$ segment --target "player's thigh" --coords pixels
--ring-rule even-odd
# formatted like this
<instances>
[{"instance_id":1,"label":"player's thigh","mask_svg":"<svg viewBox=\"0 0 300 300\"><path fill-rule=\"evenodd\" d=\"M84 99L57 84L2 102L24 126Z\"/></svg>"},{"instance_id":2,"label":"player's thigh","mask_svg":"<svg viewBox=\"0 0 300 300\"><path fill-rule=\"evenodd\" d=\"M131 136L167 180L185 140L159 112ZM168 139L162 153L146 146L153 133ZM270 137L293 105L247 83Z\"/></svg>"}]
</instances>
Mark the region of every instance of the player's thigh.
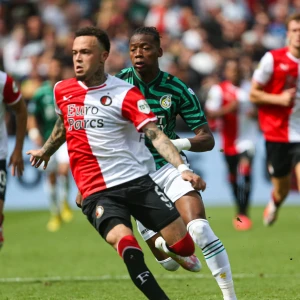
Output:
<instances>
[{"instance_id":1,"label":"player's thigh","mask_svg":"<svg viewBox=\"0 0 300 300\"><path fill-rule=\"evenodd\" d=\"M58 173L61 175L68 175L69 169L69 158L67 148L67 146L65 142L57 151L56 154L56 158L58 166Z\"/></svg>"},{"instance_id":2,"label":"player's thigh","mask_svg":"<svg viewBox=\"0 0 300 300\"><path fill-rule=\"evenodd\" d=\"M300 143L297 143L293 144L292 150L291 150L293 158L293 165L295 169L295 171L297 182L298 189L300 192Z\"/></svg>"},{"instance_id":3,"label":"player's thigh","mask_svg":"<svg viewBox=\"0 0 300 300\"><path fill-rule=\"evenodd\" d=\"M290 175L293 162L293 158L291 154L291 144L287 143L268 142L267 140L266 144L267 160L268 171L271 177L279 179L275 181L282 182L280 181L285 182L284 178Z\"/></svg>"},{"instance_id":4,"label":"player's thigh","mask_svg":"<svg viewBox=\"0 0 300 300\"><path fill-rule=\"evenodd\" d=\"M238 154L236 155L225 155L225 159L227 167L228 173L229 171L230 176L236 176L237 172L237 168L239 161L239 156ZM229 178L229 181L231 181L231 178Z\"/></svg>"},{"instance_id":5,"label":"player's thigh","mask_svg":"<svg viewBox=\"0 0 300 300\"><path fill-rule=\"evenodd\" d=\"M128 233L132 231L132 227L130 213L128 208L126 207L122 193L122 191L118 191L113 189L112 191L106 191L93 194L84 199L82 205L82 212L86 215L89 222L106 241L109 233L109 244L115 244L123 233L121 232L127 231ZM121 231L112 229L122 228L124 229ZM121 227L118 225L122 225Z\"/></svg>"},{"instance_id":6,"label":"player's thigh","mask_svg":"<svg viewBox=\"0 0 300 300\"><path fill-rule=\"evenodd\" d=\"M181 216L185 224L187 225L190 221L201 218L202 219L206 219L204 203L203 202L201 196L198 192L194 191L190 191L184 195L174 203Z\"/></svg>"},{"instance_id":7,"label":"player's thigh","mask_svg":"<svg viewBox=\"0 0 300 300\"><path fill-rule=\"evenodd\" d=\"M164 193L156 183L147 175L127 183L128 195L128 206L130 209L130 213L146 227L156 232L160 231L164 227L171 223L179 217L179 214L176 208L172 202Z\"/></svg>"},{"instance_id":8,"label":"player's thigh","mask_svg":"<svg viewBox=\"0 0 300 300\"><path fill-rule=\"evenodd\" d=\"M6 190L7 182L7 173L6 164L6 160L0 160L0 198L3 202L5 199Z\"/></svg>"}]
</instances>

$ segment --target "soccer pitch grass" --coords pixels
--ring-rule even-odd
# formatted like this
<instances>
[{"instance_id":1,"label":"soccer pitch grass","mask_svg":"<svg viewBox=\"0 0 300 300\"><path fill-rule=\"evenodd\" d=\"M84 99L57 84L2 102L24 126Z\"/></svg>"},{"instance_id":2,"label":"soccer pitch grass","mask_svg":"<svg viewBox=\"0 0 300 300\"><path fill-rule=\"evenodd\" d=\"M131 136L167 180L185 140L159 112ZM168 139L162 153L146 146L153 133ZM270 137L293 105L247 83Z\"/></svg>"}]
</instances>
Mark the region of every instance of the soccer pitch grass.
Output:
<instances>
[{"instance_id":1,"label":"soccer pitch grass","mask_svg":"<svg viewBox=\"0 0 300 300\"><path fill-rule=\"evenodd\" d=\"M63 226L60 231L53 233L46 232L45 226L48 219L48 212L7 212L4 229L5 237L5 244L0 253L0 300L51 299L59 300L92 299L110 300L115 299L145 299L130 280L125 266L121 259L110 246L105 243L87 221L80 211L76 209L75 218L71 223ZM227 207L221 208L207 207L207 216L213 229L224 244L229 255L234 276L236 291L239 300L267 300L300 299L300 248L299 237L300 207L284 206L281 211L279 220L273 227L267 228L262 225L262 207L252 208L251 214L254 226L250 232L236 232L232 226L233 208ZM204 261L201 252L197 249L197 253L203 265L203 270L199 273L191 273L181 269L175 272L167 272L155 262L144 242L139 238L148 266L171 299L183 299L187 300L200 299L210 300L223 298Z\"/></svg>"}]
</instances>

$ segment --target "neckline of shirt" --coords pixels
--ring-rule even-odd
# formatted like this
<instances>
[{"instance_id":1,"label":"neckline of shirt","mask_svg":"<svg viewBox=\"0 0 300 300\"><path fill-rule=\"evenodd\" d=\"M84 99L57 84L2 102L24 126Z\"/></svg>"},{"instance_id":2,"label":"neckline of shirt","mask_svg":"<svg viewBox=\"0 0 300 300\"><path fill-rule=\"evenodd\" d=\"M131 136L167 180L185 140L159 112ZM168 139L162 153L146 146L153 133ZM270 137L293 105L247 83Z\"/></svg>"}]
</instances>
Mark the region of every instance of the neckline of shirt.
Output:
<instances>
[{"instance_id":1,"label":"neckline of shirt","mask_svg":"<svg viewBox=\"0 0 300 300\"><path fill-rule=\"evenodd\" d=\"M139 81L144 84L144 85L149 86L153 85L158 79L161 76L162 72L159 68L159 72L158 74L153 80L148 83L145 83L137 74L134 68L134 66L133 68L132 66L133 72L135 76L138 80Z\"/></svg>"},{"instance_id":2,"label":"neckline of shirt","mask_svg":"<svg viewBox=\"0 0 300 300\"><path fill-rule=\"evenodd\" d=\"M100 89L106 86L108 82L110 79L110 75L106 73L105 72L106 78L105 82L100 85L96 86L88 87L81 81L77 80L79 81L77 81L80 86L86 90L93 90Z\"/></svg>"}]
</instances>

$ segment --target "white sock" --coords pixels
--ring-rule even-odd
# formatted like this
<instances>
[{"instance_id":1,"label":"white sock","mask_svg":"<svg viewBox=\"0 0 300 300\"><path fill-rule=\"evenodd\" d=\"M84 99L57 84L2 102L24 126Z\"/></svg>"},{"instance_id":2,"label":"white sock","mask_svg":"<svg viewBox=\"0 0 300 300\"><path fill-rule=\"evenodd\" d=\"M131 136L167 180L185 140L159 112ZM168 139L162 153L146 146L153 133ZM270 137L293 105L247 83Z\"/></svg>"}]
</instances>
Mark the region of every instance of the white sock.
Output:
<instances>
[{"instance_id":1,"label":"white sock","mask_svg":"<svg viewBox=\"0 0 300 300\"><path fill-rule=\"evenodd\" d=\"M62 201L68 201L69 191L69 180L66 176L62 175L61 175L59 179L60 181L60 187L61 197Z\"/></svg>"},{"instance_id":2,"label":"white sock","mask_svg":"<svg viewBox=\"0 0 300 300\"><path fill-rule=\"evenodd\" d=\"M180 266L179 264L170 257L166 259L161 261L157 260L157 262L163 266L163 268L164 268L169 271L176 271Z\"/></svg>"},{"instance_id":3,"label":"white sock","mask_svg":"<svg viewBox=\"0 0 300 300\"><path fill-rule=\"evenodd\" d=\"M223 300L235 300L237 299L235 294L230 264L226 251L222 243L214 233L210 227L209 222L204 219L196 219L188 223L187 229L194 241L201 249L207 264L212 273L216 280L223 294Z\"/></svg>"},{"instance_id":4,"label":"white sock","mask_svg":"<svg viewBox=\"0 0 300 300\"><path fill-rule=\"evenodd\" d=\"M56 189L55 185L51 185L49 182L47 185L48 193L49 191L50 205L50 214L54 216L59 215L60 211L57 199Z\"/></svg>"}]
</instances>

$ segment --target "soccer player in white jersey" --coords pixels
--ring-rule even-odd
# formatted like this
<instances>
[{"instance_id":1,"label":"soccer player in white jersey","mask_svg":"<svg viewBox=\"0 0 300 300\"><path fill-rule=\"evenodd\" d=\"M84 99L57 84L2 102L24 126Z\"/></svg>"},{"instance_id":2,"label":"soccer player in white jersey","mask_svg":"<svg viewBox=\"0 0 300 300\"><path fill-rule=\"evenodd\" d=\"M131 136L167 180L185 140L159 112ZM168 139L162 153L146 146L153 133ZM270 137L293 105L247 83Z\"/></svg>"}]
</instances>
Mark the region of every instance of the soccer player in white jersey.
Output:
<instances>
[{"instance_id":1,"label":"soccer player in white jersey","mask_svg":"<svg viewBox=\"0 0 300 300\"><path fill-rule=\"evenodd\" d=\"M0 250L4 243L3 226L4 217L3 213L6 188L6 178L7 174L6 165L6 160L8 149L7 129L6 128L5 117L6 105L12 109L16 117L16 129L15 146L8 163L8 166L11 166L11 174L14 176L22 176L24 169L23 157L22 152L24 139L26 132L27 113L26 106L18 87L12 77L1 71L0 72L0 147Z\"/></svg>"},{"instance_id":2,"label":"soccer player in white jersey","mask_svg":"<svg viewBox=\"0 0 300 300\"><path fill-rule=\"evenodd\" d=\"M154 122L158 119L150 109L142 94L136 87L121 80L104 73L104 66L110 50L110 42L106 33L96 27L84 27L76 32L73 47L73 62L76 77L58 82L54 88L56 110L59 117L50 137L41 149L28 151L32 165L38 168L43 162L45 169L51 156L66 140L70 161L70 167L83 200L81 204L83 213L99 233L117 252L123 259L132 280L148 299L168 299L145 264L142 251L132 232L131 215L140 220L147 227L161 233L167 243L169 252L184 256L191 256L195 250L193 240L186 230L184 223L174 205L148 175L155 167L152 155L144 144L139 142L139 131L143 131L159 152L163 156L179 170L183 179L189 181L196 190L204 190L206 184L199 176L193 173L183 161L177 150L163 132L159 130Z\"/></svg>"},{"instance_id":3,"label":"soccer player in white jersey","mask_svg":"<svg viewBox=\"0 0 300 300\"><path fill-rule=\"evenodd\" d=\"M222 141L222 147L226 162L228 171L228 179L234 196L237 209L237 214L233 220L233 225L236 230L248 230L253 226L249 214L249 210L251 186L252 163L255 151L255 141L258 134L258 130L256 118L256 110L249 98L249 91L244 88L241 71L238 60L230 59L224 63L224 80L219 83L212 86L209 92L205 105L207 116L212 119L220 121L219 129Z\"/></svg>"},{"instance_id":4,"label":"soccer player in white jersey","mask_svg":"<svg viewBox=\"0 0 300 300\"><path fill-rule=\"evenodd\" d=\"M150 107L159 119L159 126L171 140L185 159L183 150L202 152L211 150L214 146L214 140L203 111L196 95L185 83L173 75L159 69L159 58L164 54L160 44L160 36L155 27L142 27L136 29L130 39L130 56L133 67L120 71L116 76L138 87L143 93ZM183 180L178 171L159 154L147 138L146 143L156 161L156 171L151 174L152 179L160 186L175 205L183 219L196 245L201 249L208 267L219 286L225 300L236 300L230 264L226 250L220 239L215 234L206 218L204 203L201 196L190 183ZM176 257L169 257L168 250L159 234L148 228L138 221L138 229L143 238L147 243L157 260L166 270L175 271L179 266L176 262ZM175 132L176 119L179 114L193 133L190 138L180 139Z\"/></svg>"},{"instance_id":5,"label":"soccer player in white jersey","mask_svg":"<svg viewBox=\"0 0 300 300\"><path fill-rule=\"evenodd\" d=\"M291 172L293 168L296 174L298 190L300 191L300 82L300 14L293 14L287 20L287 39L288 43L287 47L270 51L264 55L253 75L251 91L250 97L252 102L258 105L258 115L260 126L266 141L266 146L268 169L273 187L271 199L265 209L263 219L265 225L271 225L276 221L278 210L288 195L291 185Z\"/></svg>"}]
</instances>

